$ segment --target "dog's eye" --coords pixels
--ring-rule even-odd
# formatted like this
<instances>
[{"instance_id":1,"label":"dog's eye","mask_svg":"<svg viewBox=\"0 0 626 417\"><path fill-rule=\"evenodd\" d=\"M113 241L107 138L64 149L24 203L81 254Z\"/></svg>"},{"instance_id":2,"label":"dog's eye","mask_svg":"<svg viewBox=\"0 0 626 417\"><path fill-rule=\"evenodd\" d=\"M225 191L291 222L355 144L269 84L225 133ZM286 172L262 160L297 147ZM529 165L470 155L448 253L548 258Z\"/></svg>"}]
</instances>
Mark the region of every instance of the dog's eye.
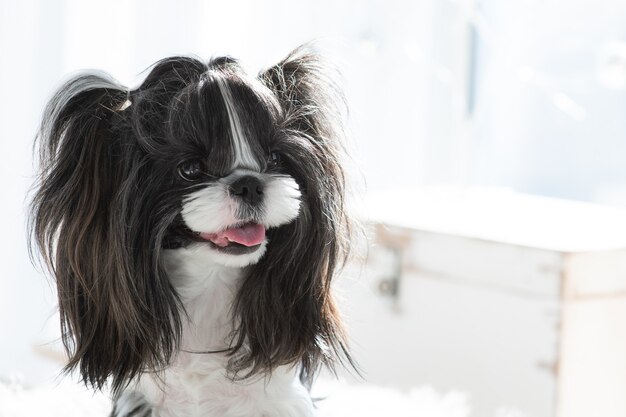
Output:
<instances>
[{"instance_id":1,"label":"dog's eye","mask_svg":"<svg viewBox=\"0 0 626 417\"><path fill-rule=\"evenodd\" d=\"M281 161L281 157L279 153L275 151L272 151L270 154L268 161L268 167L275 167L279 165Z\"/></svg>"},{"instance_id":2,"label":"dog's eye","mask_svg":"<svg viewBox=\"0 0 626 417\"><path fill-rule=\"evenodd\" d=\"M203 174L203 163L199 160L196 159L183 162L178 167L178 173L181 178L187 181L194 181L199 179Z\"/></svg>"}]
</instances>

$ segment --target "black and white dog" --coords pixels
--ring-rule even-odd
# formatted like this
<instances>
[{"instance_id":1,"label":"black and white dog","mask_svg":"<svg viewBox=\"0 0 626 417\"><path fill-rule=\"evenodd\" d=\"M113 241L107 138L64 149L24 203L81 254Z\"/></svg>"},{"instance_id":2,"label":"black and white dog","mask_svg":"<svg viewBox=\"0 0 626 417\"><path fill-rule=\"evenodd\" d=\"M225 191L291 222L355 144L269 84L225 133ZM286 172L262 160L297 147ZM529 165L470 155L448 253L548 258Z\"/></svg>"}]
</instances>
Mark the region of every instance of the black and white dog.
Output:
<instances>
[{"instance_id":1,"label":"black and white dog","mask_svg":"<svg viewBox=\"0 0 626 417\"><path fill-rule=\"evenodd\" d=\"M158 61L138 88L129 90L102 72L77 76L60 88L47 107L39 138L41 169L31 215L32 236L56 280L64 342L70 358L67 370L78 369L86 383L101 389L109 384L116 399L112 416L261 417L312 416L314 410L307 386L321 366L352 362L331 291L331 280L346 259L351 225L344 209L343 127L344 100L320 59L305 46L256 77L246 75L236 60L225 56L205 62L183 56Z\"/></svg>"}]
</instances>

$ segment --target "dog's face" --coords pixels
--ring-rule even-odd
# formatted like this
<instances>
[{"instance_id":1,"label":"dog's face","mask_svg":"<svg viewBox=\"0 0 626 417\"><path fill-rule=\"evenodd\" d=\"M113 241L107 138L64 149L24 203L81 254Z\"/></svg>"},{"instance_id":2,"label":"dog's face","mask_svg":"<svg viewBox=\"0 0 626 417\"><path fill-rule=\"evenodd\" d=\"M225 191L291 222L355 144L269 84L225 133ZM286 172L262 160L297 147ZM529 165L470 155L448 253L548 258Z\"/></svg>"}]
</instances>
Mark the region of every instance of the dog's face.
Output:
<instances>
[{"instance_id":1,"label":"dog's face","mask_svg":"<svg viewBox=\"0 0 626 417\"><path fill-rule=\"evenodd\" d=\"M342 166L342 97L318 57L303 47L255 77L248 77L234 60L220 57L205 63L194 58L174 57L157 62L139 87L129 90L102 72L77 76L60 88L47 107L40 135L41 171L32 207L31 222L33 236L57 283L64 343L70 356L69 369L79 368L85 381L100 388L110 380L117 390L141 373L166 368L179 347L185 311L170 278L164 255L166 250L189 250L204 262L229 267L244 267L231 310L234 328L229 347L231 372L253 375L269 372L281 365L299 365L305 374L312 377L322 363L331 366L334 359L350 358L330 290L332 277L348 252L349 221L344 209L344 170Z\"/></svg>"},{"instance_id":2,"label":"dog's face","mask_svg":"<svg viewBox=\"0 0 626 417\"><path fill-rule=\"evenodd\" d=\"M162 163L175 181L164 183L176 189L170 210L179 211L168 230L163 244L169 249L184 247L193 250L199 257L217 264L240 267L255 263L264 255L268 244L268 231L293 221L299 214L301 191L290 167L295 163L309 163L307 154L301 153L299 162L284 150L298 146L278 125L281 110L276 98L266 86L242 73L235 64L213 67L199 79L178 92L172 99L177 104L169 112L170 127L163 135L166 139L159 146L163 147L161 154L169 156Z\"/></svg>"}]
</instances>

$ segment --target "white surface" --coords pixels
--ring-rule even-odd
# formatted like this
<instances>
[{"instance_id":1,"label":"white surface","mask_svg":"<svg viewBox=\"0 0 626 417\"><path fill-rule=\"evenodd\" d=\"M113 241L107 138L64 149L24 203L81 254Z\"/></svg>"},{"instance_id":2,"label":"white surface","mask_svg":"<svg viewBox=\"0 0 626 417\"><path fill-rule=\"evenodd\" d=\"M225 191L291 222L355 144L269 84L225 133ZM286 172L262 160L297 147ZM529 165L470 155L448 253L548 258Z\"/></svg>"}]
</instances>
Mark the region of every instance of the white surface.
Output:
<instances>
[{"instance_id":1,"label":"white surface","mask_svg":"<svg viewBox=\"0 0 626 417\"><path fill-rule=\"evenodd\" d=\"M79 385L75 384L68 380L52 385L44 385L27 388L16 382L4 382L0 381L0 417L106 417L111 409L110 401L106 395L100 393L96 394Z\"/></svg>"},{"instance_id":2,"label":"white surface","mask_svg":"<svg viewBox=\"0 0 626 417\"><path fill-rule=\"evenodd\" d=\"M559 401L556 417L626 417L626 297L616 297L585 300L567 303L564 309L563 334L561 340L561 355Z\"/></svg>"},{"instance_id":3,"label":"white surface","mask_svg":"<svg viewBox=\"0 0 626 417\"><path fill-rule=\"evenodd\" d=\"M345 301L352 320L352 334L357 344L357 358L367 370L369 382L405 388L425 381L440 390L463 389L471 396L480 415L488 415L501 407L512 407L532 417L622 417L626 415L626 301L626 211L592 205L525 195L498 189L461 189L439 188L392 191L371 196L367 208L370 218L384 223L376 227L375 246L370 250L365 279L344 287ZM378 293L379 283L394 277L393 251L401 251L400 293L396 298ZM383 329L373 336L371 328Z\"/></svg>"},{"instance_id":4,"label":"white surface","mask_svg":"<svg viewBox=\"0 0 626 417\"><path fill-rule=\"evenodd\" d=\"M365 214L370 220L420 230L469 237L543 249L566 252L585 252L626 248L626 210L590 204L522 194L500 188L413 188L387 191L373 194L366 199Z\"/></svg>"},{"instance_id":5,"label":"white surface","mask_svg":"<svg viewBox=\"0 0 626 417\"><path fill-rule=\"evenodd\" d=\"M450 392L446 394L442 394L429 387L412 388L407 392L370 385L344 385L336 383L329 383L320 390L325 392L324 399L318 403L318 412L315 417L455 417L480 416L471 412L470 402L466 394L459 392Z\"/></svg>"},{"instance_id":6,"label":"white surface","mask_svg":"<svg viewBox=\"0 0 626 417\"><path fill-rule=\"evenodd\" d=\"M323 395L324 399L318 402L318 411L315 417L525 417L513 410L501 410L494 414L485 415L472 412L471 399L461 392L451 392L442 394L429 387L413 388L407 392L375 386L351 385L322 380L318 382L313 393ZM13 384L0 382L0 417L107 417L111 407L107 396L99 393L95 394L78 385L66 380L57 385L47 385L26 389L17 384Z\"/></svg>"},{"instance_id":7,"label":"white surface","mask_svg":"<svg viewBox=\"0 0 626 417\"><path fill-rule=\"evenodd\" d=\"M563 296L567 299L578 299L588 297L603 297L619 295L626 297L626 250L595 253L568 254L565 258L564 266L566 279L564 283Z\"/></svg>"},{"instance_id":8,"label":"white surface","mask_svg":"<svg viewBox=\"0 0 626 417\"><path fill-rule=\"evenodd\" d=\"M505 244L498 242L428 232L414 231L411 245L407 247L404 257L405 270L414 273L426 273L449 281L480 286L486 286L506 292L515 292L528 295L558 297L560 292L560 274L562 266L562 257L560 253L528 247ZM388 233L393 233L399 229L388 227Z\"/></svg>"},{"instance_id":9,"label":"white surface","mask_svg":"<svg viewBox=\"0 0 626 417\"><path fill-rule=\"evenodd\" d=\"M479 416L490 416L506 410L519 410L520 416L545 417L552 416L556 384L552 370L556 361L559 311L557 298L508 291L475 282L450 280L441 276L413 273L405 274L400 283L400 296L398 300L378 294L378 283L389 276L390 269L379 264L369 266L364 277L355 280L345 279L339 286L342 301L341 306L347 317L356 358L365 372L365 379L368 383L407 390L411 387L427 384L442 392L457 391L467 392L472 401L472 410ZM463 254L449 253L451 262Z\"/></svg>"}]
</instances>

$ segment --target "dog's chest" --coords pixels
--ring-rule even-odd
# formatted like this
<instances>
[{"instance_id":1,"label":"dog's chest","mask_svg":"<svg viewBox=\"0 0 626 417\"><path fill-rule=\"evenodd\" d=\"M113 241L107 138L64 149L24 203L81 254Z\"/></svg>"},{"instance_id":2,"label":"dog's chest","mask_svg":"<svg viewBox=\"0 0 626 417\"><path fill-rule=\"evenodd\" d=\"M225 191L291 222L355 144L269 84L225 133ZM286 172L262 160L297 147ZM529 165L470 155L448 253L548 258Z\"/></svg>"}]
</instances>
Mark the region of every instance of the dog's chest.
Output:
<instances>
[{"instance_id":1,"label":"dog's chest","mask_svg":"<svg viewBox=\"0 0 626 417\"><path fill-rule=\"evenodd\" d=\"M228 356L224 353L207 353L207 351L218 351L228 347L234 326L231 310L241 274L241 270L234 268L215 268L208 265L192 251L168 251L167 258L170 277L185 307L187 319L183 325L181 348L171 366L162 372L159 378L147 373L140 379L134 389L152 408L152 417L313 417L313 407L309 393L301 383L294 368L280 367L274 371L270 377L260 377L234 382L227 374Z\"/></svg>"},{"instance_id":2,"label":"dog's chest","mask_svg":"<svg viewBox=\"0 0 626 417\"><path fill-rule=\"evenodd\" d=\"M308 391L301 385L293 369L277 369L270 378L263 378L242 382L234 382L226 377L224 369L226 359L221 355L207 357L188 356L165 372L162 384L148 376L143 378L136 388L152 407L154 417L313 417L313 407Z\"/></svg>"}]
</instances>

